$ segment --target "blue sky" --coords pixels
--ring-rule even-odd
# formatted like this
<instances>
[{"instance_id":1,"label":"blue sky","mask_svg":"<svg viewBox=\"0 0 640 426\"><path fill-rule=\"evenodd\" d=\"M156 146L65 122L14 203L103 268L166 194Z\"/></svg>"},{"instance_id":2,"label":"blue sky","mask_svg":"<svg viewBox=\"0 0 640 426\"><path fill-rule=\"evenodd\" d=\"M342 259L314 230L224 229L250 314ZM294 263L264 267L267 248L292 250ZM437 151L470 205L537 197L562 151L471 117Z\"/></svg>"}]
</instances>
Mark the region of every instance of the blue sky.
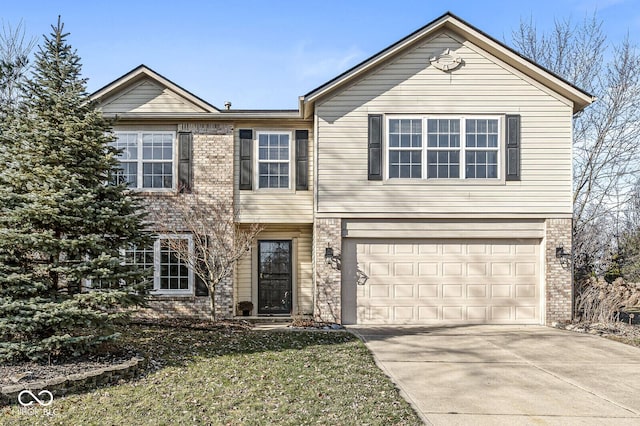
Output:
<instances>
[{"instance_id":1,"label":"blue sky","mask_svg":"<svg viewBox=\"0 0 640 426\"><path fill-rule=\"evenodd\" d=\"M633 42L640 43L640 0L536 0L505 1L495 0L386 0L323 0L319 1L269 0L241 0L67 1L3 0L0 15L3 22L14 26L22 20L29 35L40 37L61 14L67 31L71 33L69 40L82 58L84 76L89 78L88 91L95 91L142 63L219 108L229 99L235 108L297 108L297 98L443 14L450 11L497 39L510 44L511 33L522 19L532 18L540 30L550 29L555 19L580 20L597 10L610 42L620 41L628 32Z\"/></svg>"}]
</instances>

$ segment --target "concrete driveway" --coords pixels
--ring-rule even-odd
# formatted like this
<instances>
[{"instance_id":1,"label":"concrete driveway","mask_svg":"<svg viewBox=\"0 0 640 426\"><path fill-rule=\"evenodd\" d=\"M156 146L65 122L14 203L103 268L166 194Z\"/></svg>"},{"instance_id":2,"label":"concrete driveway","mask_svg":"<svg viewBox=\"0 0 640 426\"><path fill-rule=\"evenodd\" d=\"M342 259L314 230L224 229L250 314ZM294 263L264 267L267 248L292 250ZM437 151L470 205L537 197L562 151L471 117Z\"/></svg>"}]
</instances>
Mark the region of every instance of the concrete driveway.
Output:
<instances>
[{"instance_id":1,"label":"concrete driveway","mask_svg":"<svg viewBox=\"0 0 640 426\"><path fill-rule=\"evenodd\" d=\"M360 336L372 352L380 366L398 386L406 399L413 404L428 425L640 425L640 349L595 336L538 326L390 327L348 326L349 330Z\"/></svg>"}]
</instances>

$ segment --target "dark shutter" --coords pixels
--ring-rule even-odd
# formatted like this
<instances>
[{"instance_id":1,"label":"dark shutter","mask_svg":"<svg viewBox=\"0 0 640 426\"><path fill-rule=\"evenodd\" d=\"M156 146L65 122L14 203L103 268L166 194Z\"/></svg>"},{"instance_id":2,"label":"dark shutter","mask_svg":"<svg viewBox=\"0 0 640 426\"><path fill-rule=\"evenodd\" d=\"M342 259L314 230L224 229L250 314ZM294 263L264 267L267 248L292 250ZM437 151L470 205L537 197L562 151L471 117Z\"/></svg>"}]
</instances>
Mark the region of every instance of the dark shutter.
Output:
<instances>
[{"instance_id":1,"label":"dark shutter","mask_svg":"<svg viewBox=\"0 0 640 426\"><path fill-rule=\"evenodd\" d=\"M382 180L382 115L368 115L368 180Z\"/></svg>"},{"instance_id":2,"label":"dark shutter","mask_svg":"<svg viewBox=\"0 0 640 426\"><path fill-rule=\"evenodd\" d=\"M296 190L308 190L308 130L295 130L295 141L296 175Z\"/></svg>"},{"instance_id":3,"label":"dark shutter","mask_svg":"<svg viewBox=\"0 0 640 426\"><path fill-rule=\"evenodd\" d=\"M178 132L178 149L179 153L178 158L178 190L182 193L191 193L193 186L193 163L192 159L193 147L193 134L189 132Z\"/></svg>"},{"instance_id":4,"label":"dark shutter","mask_svg":"<svg viewBox=\"0 0 640 426\"><path fill-rule=\"evenodd\" d=\"M505 177L507 181L520 181L520 115L506 115L506 173Z\"/></svg>"},{"instance_id":5,"label":"dark shutter","mask_svg":"<svg viewBox=\"0 0 640 426\"><path fill-rule=\"evenodd\" d=\"M252 165L253 143L253 131L250 129L239 129L240 147L240 165L239 188L241 190L252 190Z\"/></svg>"}]
</instances>

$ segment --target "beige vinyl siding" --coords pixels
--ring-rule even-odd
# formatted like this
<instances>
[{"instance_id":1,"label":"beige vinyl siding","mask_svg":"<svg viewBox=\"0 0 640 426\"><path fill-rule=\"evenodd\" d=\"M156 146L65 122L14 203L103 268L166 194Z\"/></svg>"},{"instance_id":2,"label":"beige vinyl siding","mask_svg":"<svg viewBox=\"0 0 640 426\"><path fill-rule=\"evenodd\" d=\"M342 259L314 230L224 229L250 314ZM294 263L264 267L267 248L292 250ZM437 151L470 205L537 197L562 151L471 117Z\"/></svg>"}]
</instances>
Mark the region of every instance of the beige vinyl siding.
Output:
<instances>
[{"instance_id":1,"label":"beige vinyl siding","mask_svg":"<svg viewBox=\"0 0 640 426\"><path fill-rule=\"evenodd\" d=\"M243 301L252 301L251 285L252 275L252 256L256 251L256 247L253 247L250 253L248 253L239 260L236 266L236 276L234 290L234 299L236 303ZM254 315L255 313L255 302L254 304Z\"/></svg>"},{"instance_id":2,"label":"beige vinyl siding","mask_svg":"<svg viewBox=\"0 0 640 426\"><path fill-rule=\"evenodd\" d=\"M199 112L206 112L201 108L192 104L169 89L158 85L150 81L143 81L118 96L108 100L102 105L102 112L107 113L141 112L161 112L165 113L170 112L182 113Z\"/></svg>"},{"instance_id":3,"label":"beige vinyl siding","mask_svg":"<svg viewBox=\"0 0 640 426\"><path fill-rule=\"evenodd\" d=\"M268 225L258 236L258 240L279 239L291 239L295 248L294 259L294 277L293 281L295 300L295 304L293 308L293 314L311 314L313 310L312 256L312 226L306 226ZM254 304L254 314L256 314L257 298L257 242L252 249L250 254L244 257L238 262L236 270L236 283L234 291L235 301L251 300Z\"/></svg>"},{"instance_id":4,"label":"beige vinyl siding","mask_svg":"<svg viewBox=\"0 0 640 426\"><path fill-rule=\"evenodd\" d=\"M480 215L571 215L571 161L572 109L571 103L452 33L440 34L407 52L331 98L322 100L317 105L317 130L321 148L318 154L318 214L328 216L338 214L344 217L372 215L427 217L448 214L452 216L473 213ZM385 114L384 126L386 131L386 117L391 114L424 115L490 115L521 114L521 181L484 183L471 180L464 181L430 180L401 180L367 181L367 118L368 114ZM443 72L429 65L429 59L441 53L447 47L463 59L463 66L451 72ZM504 152L502 148L502 164L500 174L504 177ZM389 166L385 162L385 174Z\"/></svg>"},{"instance_id":5,"label":"beige vinyl siding","mask_svg":"<svg viewBox=\"0 0 640 426\"><path fill-rule=\"evenodd\" d=\"M313 223L313 183L314 155L313 132L310 126L311 122L270 122L267 127L264 123L235 123L235 130L234 191L234 196L239 210L238 223ZM292 157L290 172L293 177L290 189L257 189L255 180L253 185L254 189L240 191L238 187L239 177L239 129L253 129L255 139L256 131L269 131L273 130L292 131L292 143L295 136L295 130L309 130L308 160L309 164L308 177L308 191L295 191L295 145L291 143ZM253 172L255 178L256 168L256 160L254 151L253 162Z\"/></svg>"}]
</instances>

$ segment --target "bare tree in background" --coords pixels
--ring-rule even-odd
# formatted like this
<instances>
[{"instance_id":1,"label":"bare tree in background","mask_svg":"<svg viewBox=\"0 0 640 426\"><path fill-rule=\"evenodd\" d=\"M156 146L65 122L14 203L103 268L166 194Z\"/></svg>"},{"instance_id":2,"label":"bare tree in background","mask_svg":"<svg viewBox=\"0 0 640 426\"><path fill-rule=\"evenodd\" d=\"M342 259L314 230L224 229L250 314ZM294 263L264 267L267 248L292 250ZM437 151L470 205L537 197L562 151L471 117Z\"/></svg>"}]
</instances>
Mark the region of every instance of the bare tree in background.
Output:
<instances>
[{"instance_id":1,"label":"bare tree in background","mask_svg":"<svg viewBox=\"0 0 640 426\"><path fill-rule=\"evenodd\" d=\"M29 56L36 43L36 38L27 39L22 21L14 27L3 22L0 29L0 113L16 106L19 101L21 90L20 86L24 79L29 69Z\"/></svg>"},{"instance_id":2,"label":"bare tree in background","mask_svg":"<svg viewBox=\"0 0 640 426\"><path fill-rule=\"evenodd\" d=\"M615 244L619 216L628 206L633 195L640 164L640 55L637 49L627 37L617 45L608 44L602 29L602 23L595 14L590 18L586 17L582 22L575 24L570 20L556 21L551 33L539 33L532 21L521 21L518 29L513 32L512 37L516 49L526 56L572 83L596 96L598 101L574 118L573 133L574 165L574 233L573 247L575 256L575 268L578 273L599 272Z\"/></svg>"},{"instance_id":3,"label":"bare tree in background","mask_svg":"<svg viewBox=\"0 0 640 426\"><path fill-rule=\"evenodd\" d=\"M152 213L153 220L160 233L179 235L187 233L191 235L193 244L191 249L184 239L167 239L162 241L173 251L192 269L194 274L207 285L209 296L212 320L216 320L216 292L218 285L226 279L230 279L237 261L249 252L257 236L264 228L258 224L251 224L241 228L235 221L236 214L231 205L206 197L195 195L186 195L169 204L164 204ZM167 218L177 218L173 221Z\"/></svg>"}]
</instances>

